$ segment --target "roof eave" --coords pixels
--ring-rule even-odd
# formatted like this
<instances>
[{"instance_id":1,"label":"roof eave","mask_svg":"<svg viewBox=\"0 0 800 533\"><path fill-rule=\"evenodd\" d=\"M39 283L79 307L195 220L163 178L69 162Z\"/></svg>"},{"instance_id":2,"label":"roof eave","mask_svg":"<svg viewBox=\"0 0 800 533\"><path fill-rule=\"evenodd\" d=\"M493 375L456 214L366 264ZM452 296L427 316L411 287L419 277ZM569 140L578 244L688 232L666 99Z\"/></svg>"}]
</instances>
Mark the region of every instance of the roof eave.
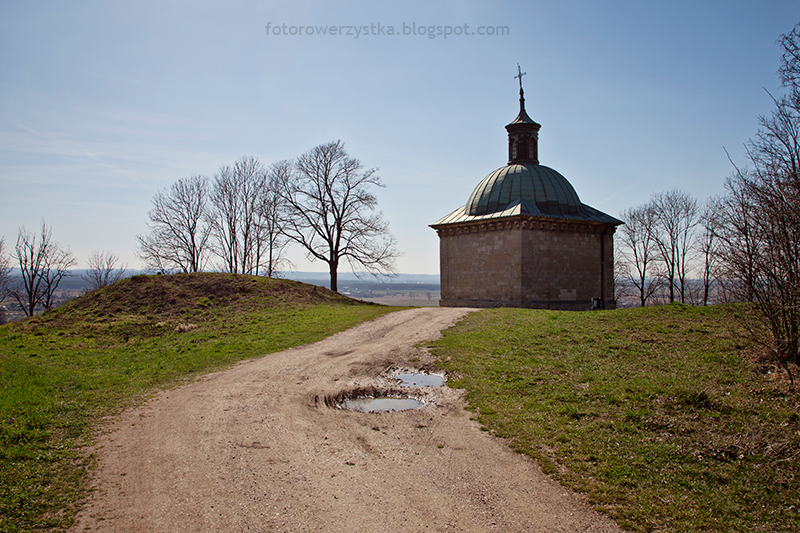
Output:
<instances>
[{"instance_id":1,"label":"roof eave","mask_svg":"<svg viewBox=\"0 0 800 533\"><path fill-rule=\"evenodd\" d=\"M434 229L452 225L463 224L519 218L528 219L532 218L553 221L559 221L577 223L620 225L624 222L582 203L581 215L552 215L541 213L522 212L521 205L517 202L504 211L485 215L466 215L466 205L428 226Z\"/></svg>"}]
</instances>

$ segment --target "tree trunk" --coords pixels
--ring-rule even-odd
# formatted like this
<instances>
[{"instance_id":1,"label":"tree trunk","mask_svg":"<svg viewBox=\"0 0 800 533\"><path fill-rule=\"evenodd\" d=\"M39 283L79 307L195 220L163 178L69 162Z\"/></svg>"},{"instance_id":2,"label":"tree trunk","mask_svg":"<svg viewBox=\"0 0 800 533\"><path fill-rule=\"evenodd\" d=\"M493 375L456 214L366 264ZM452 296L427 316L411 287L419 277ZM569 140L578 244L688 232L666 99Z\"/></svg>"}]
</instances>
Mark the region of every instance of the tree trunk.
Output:
<instances>
[{"instance_id":1,"label":"tree trunk","mask_svg":"<svg viewBox=\"0 0 800 533\"><path fill-rule=\"evenodd\" d=\"M338 263L335 261L329 261L330 281L330 287L332 291L338 292Z\"/></svg>"},{"instance_id":2,"label":"tree trunk","mask_svg":"<svg viewBox=\"0 0 800 533\"><path fill-rule=\"evenodd\" d=\"M643 277L640 277L640 299L641 307L645 307L646 305L646 297L645 293L646 287L645 288L646 281L647 281L645 276L641 276Z\"/></svg>"}]
</instances>

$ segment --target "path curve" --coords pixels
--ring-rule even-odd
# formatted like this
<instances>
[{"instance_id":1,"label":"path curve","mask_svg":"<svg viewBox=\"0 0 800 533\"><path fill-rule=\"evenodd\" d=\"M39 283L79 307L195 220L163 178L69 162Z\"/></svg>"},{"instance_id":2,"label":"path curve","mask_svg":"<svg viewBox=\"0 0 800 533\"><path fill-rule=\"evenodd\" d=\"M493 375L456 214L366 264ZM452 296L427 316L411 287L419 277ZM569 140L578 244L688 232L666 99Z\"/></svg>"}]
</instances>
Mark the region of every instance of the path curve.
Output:
<instances>
[{"instance_id":1,"label":"path curve","mask_svg":"<svg viewBox=\"0 0 800 533\"><path fill-rule=\"evenodd\" d=\"M248 531L401 532L621 532L611 520L592 511L581 496L571 493L541 473L532 461L509 450L501 441L482 431L465 409L461 391L444 387L428 394L429 405L419 410L368 415L326 406L320 399L348 388L389 384L380 374L391 366L414 368L432 362L431 356L414 345L435 338L467 313L467 309L423 308L393 312L317 343L243 362L182 387L162 392L144 406L125 412L108 432L99 437L93 492L77 519L73 531L154 532Z\"/></svg>"}]
</instances>

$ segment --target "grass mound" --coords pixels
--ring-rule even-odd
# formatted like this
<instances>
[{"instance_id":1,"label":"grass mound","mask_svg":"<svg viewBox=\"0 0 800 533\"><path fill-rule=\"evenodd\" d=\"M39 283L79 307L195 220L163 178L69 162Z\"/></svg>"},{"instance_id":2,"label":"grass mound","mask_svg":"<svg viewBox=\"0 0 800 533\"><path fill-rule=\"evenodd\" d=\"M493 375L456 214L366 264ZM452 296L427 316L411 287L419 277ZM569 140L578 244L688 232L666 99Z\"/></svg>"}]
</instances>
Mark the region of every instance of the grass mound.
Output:
<instances>
[{"instance_id":1,"label":"grass mound","mask_svg":"<svg viewBox=\"0 0 800 533\"><path fill-rule=\"evenodd\" d=\"M486 430L505 438L513 448L534 458L545 471L566 485L587 494L590 502L629 530L647 532L753 531L800 532L800 512L796 498L800 488L800 395L790 389L785 375L759 361L739 318L740 307L694 307L672 304L660 307L585 313L500 309L471 314L456 327L446 331L436 348L446 369L459 377L453 385L467 390L469 404Z\"/></svg>"},{"instance_id":2,"label":"grass mound","mask_svg":"<svg viewBox=\"0 0 800 533\"><path fill-rule=\"evenodd\" d=\"M219 273L192 273L169 275L137 275L110 286L89 293L68 302L56 309L29 322L29 326L43 324L60 327L67 327L78 322L94 322L98 319L141 317L168 320L191 316L211 317L221 313L237 313L280 306L296 306L319 304L353 304L353 300L327 289L294 281L253 276Z\"/></svg>"},{"instance_id":3,"label":"grass mound","mask_svg":"<svg viewBox=\"0 0 800 533\"><path fill-rule=\"evenodd\" d=\"M21 322L0 326L0 532L63 530L70 525L79 499L83 494L89 460L82 451L102 418L115 413L153 391L242 360L312 342L397 309L359 302L328 290L296 282L241 275L202 273L165 276L136 276L71 301L54 310Z\"/></svg>"},{"instance_id":4,"label":"grass mound","mask_svg":"<svg viewBox=\"0 0 800 533\"><path fill-rule=\"evenodd\" d=\"M365 305L327 289L294 281L223 273L194 273L170 275L135 276L72 300L52 311L29 320L20 326L25 331L42 333L58 329L58 336L83 336L94 340L93 344L127 342L132 338L145 338L208 327L253 312L283 309L294 309L316 305Z\"/></svg>"},{"instance_id":5,"label":"grass mound","mask_svg":"<svg viewBox=\"0 0 800 533\"><path fill-rule=\"evenodd\" d=\"M232 310L245 310L264 306L318 304L323 303L349 303L349 298L327 289L294 281L243 275L216 273L191 273L193 274L158 275L152 276L138 275L71 301L63 306L61 313L68 316L73 313L102 314L154 314L167 317L178 315L188 310L200 310L213 306L233 308Z\"/></svg>"}]
</instances>

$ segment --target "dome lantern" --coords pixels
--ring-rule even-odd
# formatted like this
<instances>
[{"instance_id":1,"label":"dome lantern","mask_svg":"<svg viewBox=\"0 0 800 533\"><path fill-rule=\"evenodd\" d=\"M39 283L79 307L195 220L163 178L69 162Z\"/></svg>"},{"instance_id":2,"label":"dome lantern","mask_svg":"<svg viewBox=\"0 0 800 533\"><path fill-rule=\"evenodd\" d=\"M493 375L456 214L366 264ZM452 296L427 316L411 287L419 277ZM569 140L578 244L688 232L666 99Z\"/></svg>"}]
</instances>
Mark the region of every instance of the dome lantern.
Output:
<instances>
[{"instance_id":1,"label":"dome lantern","mask_svg":"<svg viewBox=\"0 0 800 533\"><path fill-rule=\"evenodd\" d=\"M514 77L519 79L520 91L520 110L518 116L509 124L505 127L508 133L509 147L508 164L523 164L527 163L538 164L538 132L541 126L530 118L526 112L525 107L524 91L522 85L522 76L527 73L522 73L518 63L518 75Z\"/></svg>"}]
</instances>

